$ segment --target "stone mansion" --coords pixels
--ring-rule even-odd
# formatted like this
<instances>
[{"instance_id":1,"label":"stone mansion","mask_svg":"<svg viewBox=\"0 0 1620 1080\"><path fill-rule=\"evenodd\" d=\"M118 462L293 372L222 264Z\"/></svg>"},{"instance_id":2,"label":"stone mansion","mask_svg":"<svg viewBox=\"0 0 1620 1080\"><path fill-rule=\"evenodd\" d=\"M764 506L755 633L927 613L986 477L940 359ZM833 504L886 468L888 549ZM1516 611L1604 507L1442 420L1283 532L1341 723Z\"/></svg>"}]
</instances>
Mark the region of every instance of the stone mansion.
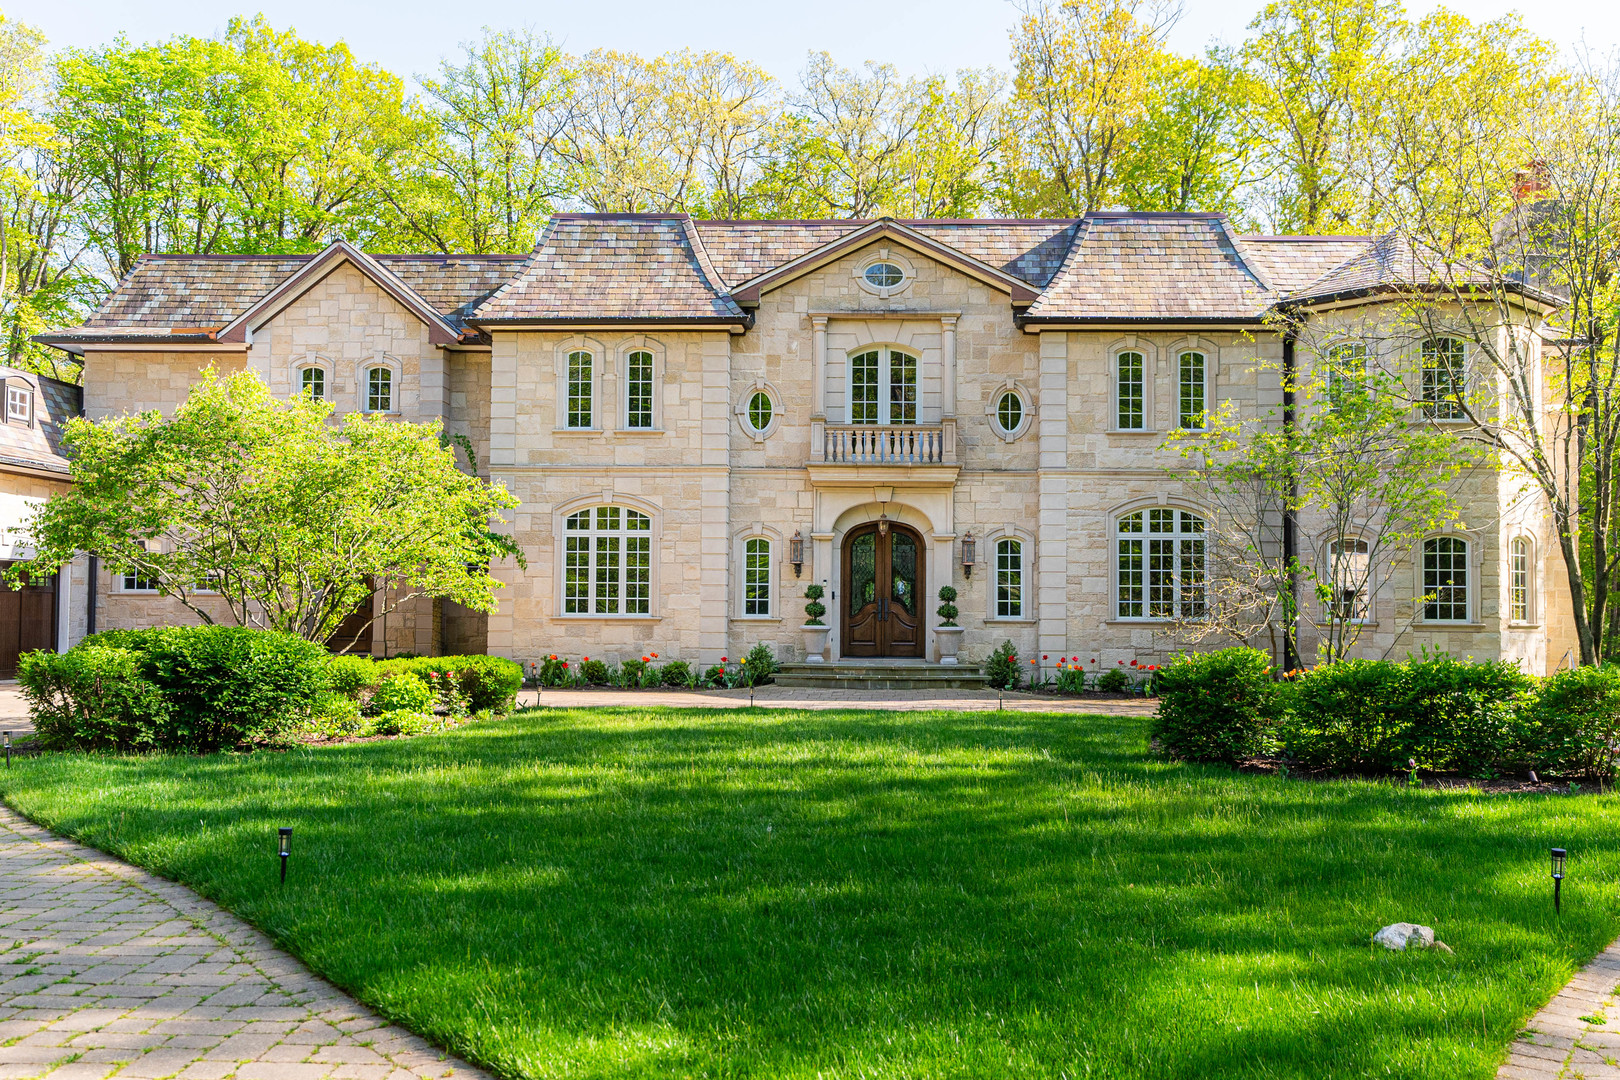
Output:
<instances>
[{"instance_id":1,"label":"stone mansion","mask_svg":"<svg viewBox=\"0 0 1620 1080\"><path fill-rule=\"evenodd\" d=\"M615 660L650 653L708 664L766 641L785 658L803 657L804 586L825 585L830 658L938 658L938 587L958 588L963 659L973 662L1008 638L1027 656L1151 661L1175 648L1165 629L1203 596L1205 504L1175 474L1181 458L1164 440L1224 402L1257 417L1280 405L1284 341L1271 314L1284 303L1304 318L1305 333L1339 337L1380 303L1392 262L1377 237L1237 236L1220 214L1104 213L1059 220L700 221L683 215L557 214L527 256L370 255L341 242L304 256L145 256L85 325L39 338L83 358L83 410L91 417L176 406L205 367L254 370L276 393L324 395L338 407L443 423L475 444L478 469L522 500L507 516L529 566L503 565L499 610L488 616L426 602L391 614L361 644L377 652L483 651L528 661L552 652ZM1552 670L1574 645L1563 569L1539 504L1495 472L1470 477L1463 527L1429 539L1380 594L1361 598L1364 653L1400 657L1423 646ZM188 613L133 580L80 570L66 624L83 630L184 621ZM1304 557L1329 540L1304 532Z\"/></svg>"}]
</instances>

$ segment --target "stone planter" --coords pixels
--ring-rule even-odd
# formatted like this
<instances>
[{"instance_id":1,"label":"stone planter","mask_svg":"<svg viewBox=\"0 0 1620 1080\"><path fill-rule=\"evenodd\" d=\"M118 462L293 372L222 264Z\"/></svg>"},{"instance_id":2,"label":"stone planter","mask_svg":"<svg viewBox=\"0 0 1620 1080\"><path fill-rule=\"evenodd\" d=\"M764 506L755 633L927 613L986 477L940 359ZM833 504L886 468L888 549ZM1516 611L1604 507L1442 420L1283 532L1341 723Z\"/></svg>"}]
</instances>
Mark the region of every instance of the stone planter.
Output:
<instances>
[{"instance_id":1,"label":"stone planter","mask_svg":"<svg viewBox=\"0 0 1620 1080\"><path fill-rule=\"evenodd\" d=\"M804 625L800 627L803 633L807 655L806 663L820 663L824 662L830 627L823 625Z\"/></svg>"},{"instance_id":2,"label":"stone planter","mask_svg":"<svg viewBox=\"0 0 1620 1080\"><path fill-rule=\"evenodd\" d=\"M940 665L956 665L960 643L964 628L953 626L942 626L935 629L936 639L938 647Z\"/></svg>"}]
</instances>

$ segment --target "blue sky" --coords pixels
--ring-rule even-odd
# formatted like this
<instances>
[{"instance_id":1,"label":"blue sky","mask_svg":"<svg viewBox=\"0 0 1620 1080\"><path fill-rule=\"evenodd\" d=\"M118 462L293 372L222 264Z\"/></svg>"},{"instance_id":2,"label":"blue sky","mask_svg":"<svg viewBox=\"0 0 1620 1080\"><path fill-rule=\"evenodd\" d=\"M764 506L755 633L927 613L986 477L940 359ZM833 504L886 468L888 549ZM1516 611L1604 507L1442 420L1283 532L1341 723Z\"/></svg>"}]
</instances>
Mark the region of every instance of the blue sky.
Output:
<instances>
[{"instance_id":1,"label":"blue sky","mask_svg":"<svg viewBox=\"0 0 1620 1080\"><path fill-rule=\"evenodd\" d=\"M245 0L21 0L0 9L45 31L54 45L95 46L123 32L138 41L184 33L207 36L221 29L231 14L261 11L278 27L294 26L303 36L323 41L343 39L360 58L381 63L403 75L429 72L458 42L476 37L480 25L545 29L572 52L606 45L650 55L680 47L728 50L761 63L787 82L801 69L807 50L824 48L845 65L871 59L889 60L908 74L954 70L964 66L1006 65L1007 39L1017 11L1007 0L811 0L801 3L652 0L400 0L385 4L325 0ZM1585 41L1605 51L1620 43L1620 5L1610 0L1535 0L1534 4L1460 0L1452 5L1474 19L1495 17L1515 8L1524 9L1531 28L1566 47ZM1184 14L1172 42L1184 52L1200 51L1211 40L1236 41L1263 0L1184 0ZM1433 6L1429 0L1408 0L1409 10L1419 14Z\"/></svg>"}]
</instances>

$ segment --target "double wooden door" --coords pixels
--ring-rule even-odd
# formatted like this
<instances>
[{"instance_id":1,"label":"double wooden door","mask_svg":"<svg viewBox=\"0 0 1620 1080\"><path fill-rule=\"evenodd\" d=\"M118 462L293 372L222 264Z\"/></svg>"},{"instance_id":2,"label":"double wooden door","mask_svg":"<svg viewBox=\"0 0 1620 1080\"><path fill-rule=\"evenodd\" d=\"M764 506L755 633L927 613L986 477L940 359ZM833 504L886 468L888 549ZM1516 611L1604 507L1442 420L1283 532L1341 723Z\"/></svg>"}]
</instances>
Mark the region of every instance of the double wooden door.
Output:
<instances>
[{"instance_id":1,"label":"double wooden door","mask_svg":"<svg viewBox=\"0 0 1620 1080\"><path fill-rule=\"evenodd\" d=\"M908 527L887 521L856 527L845 537L842 582L842 656L849 657L923 658L924 654L923 598L925 594L923 547L920 535Z\"/></svg>"},{"instance_id":2,"label":"double wooden door","mask_svg":"<svg viewBox=\"0 0 1620 1080\"><path fill-rule=\"evenodd\" d=\"M43 583L29 585L15 591L0 582L0 678L14 677L21 653L42 649L55 651L57 641L57 577L53 575ZM0 569L9 567L10 563L3 563Z\"/></svg>"}]
</instances>

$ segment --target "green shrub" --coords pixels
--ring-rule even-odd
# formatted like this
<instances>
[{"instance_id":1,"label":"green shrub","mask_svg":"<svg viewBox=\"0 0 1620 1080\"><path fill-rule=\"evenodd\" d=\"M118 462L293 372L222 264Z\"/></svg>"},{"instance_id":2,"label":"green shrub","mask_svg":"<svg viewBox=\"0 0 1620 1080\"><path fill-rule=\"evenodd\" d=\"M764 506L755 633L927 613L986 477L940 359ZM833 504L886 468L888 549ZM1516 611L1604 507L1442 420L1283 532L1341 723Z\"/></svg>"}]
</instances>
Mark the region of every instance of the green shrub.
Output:
<instances>
[{"instance_id":1,"label":"green shrub","mask_svg":"<svg viewBox=\"0 0 1620 1080\"><path fill-rule=\"evenodd\" d=\"M457 689L465 698L467 709L474 712L485 710L502 714L511 712L515 706L516 695L523 683L523 669L516 661L482 654L387 660L377 665L380 675L385 676L394 672L407 671L425 680L430 673L441 677L448 673L454 675Z\"/></svg>"},{"instance_id":2,"label":"green shrub","mask_svg":"<svg viewBox=\"0 0 1620 1080\"><path fill-rule=\"evenodd\" d=\"M1295 678L1284 690L1280 737L1285 753L1307 769L1341 772L1386 772L1395 764L1402 765L1403 733L1408 725L1406 711L1408 667L1390 662L1352 659L1319 666Z\"/></svg>"},{"instance_id":3,"label":"green shrub","mask_svg":"<svg viewBox=\"0 0 1620 1080\"><path fill-rule=\"evenodd\" d=\"M1204 654L1184 655L1159 671L1160 705L1150 730L1166 754L1185 760L1233 764L1266 748L1276 687L1271 678L1269 657L1259 650L1239 647Z\"/></svg>"},{"instance_id":4,"label":"green shrub","mask_svg":"<svg viewBox=\"0 0 1620 1080\"><path fill-rule=\"evenodd\" d=\"M63 654L44 651L26 653L20 658L17 677L29 705L40 745L50 749L78 749L126 752L159 748L161 735L167 728L167 705L159 688L145 678L141 670L142 655L132 650L87 642Z\"/></svg>"},{"instance_id":5,"label":"green shrub","mask_svg":"<svg viewBox=\"0 0 1620 1080\"><path fill-rule=\"evenodd\" d=\"M627 689L638 688L644 685L643 679L648 666L646 661L634 659L627 659L621 664L617 685Z\"/></svg>"},{"instance_id":6,"label":"green shrub","mask_svg":"<svg viewBox=\"0 0 1620 1080\"><path fill-rule=\"evenodd\" d=\"M1015 646L1007 640L990 655L985 664L984 671L990 686L1000 689L1012 690L1019 686L1023 676L1023 672Z\"/></svg>"},{"instance_id":7,"label":"green shrub","mask_svg":"<svg viewBox=\"0 0 1620 1080\"><path fill-rule=\"evenodd\" d=\"M580 666L581 676L586 683L595 686L607 685L610 681L611 675L607 665L603 661L585 659Z\"/></svg>"},{"instance_id":8,"label":"green shrub","mask_svg":"<svg viewBox=\"0 0 1620 1080\"><path fill-rule=\"evenodd\" d=\"M343 655L331 657L327 665L328 685L332 691L357 701L366 693L376 689L382 679L375 661L368 657Z\"/></svg>"},{"instance_id":9,"label":"green shrub","mask_svg":"<svg viewBox=\"0 0 1620 1080\"><path fill-rule=\"evenodd\" d=\"M1130 680L1123 668L1116 667L1103 671L1096 680L1096 689L1105 692L1123 693L1130 689Z\"/></svg>"},{"instance_id":10,"label":"green shrub","mask_svg":"<svg viewBox=\"0 0 1620 1080\"><path fill-rule=\"evenodd\" d=\"M1402 769L1411 758L1422 768L1440 771L1456 770L1472 776L1489 776L1516 763L1524 740L1521 717L1530 703L1535 681L1511 661L1461 662L1444 655L1406 664L1407 676L1398 709L1407 722L1394 742L1394 765Z\"/></svg>"},{"instance_id":11,"label":"green shrub","mask_svg":"<svg viewBox=\"0 0 1620 1080\"><path fill-rule=\"evenodd\" d=\"M941 626L948 627L955 627L959 612L955 602L958 597L958 592L954 587L947 585L940 588L937 595L941 603L936 612L941 620Z\"/></svg>"},{"instance_id":12,"label":"green shrub","mask_svg":"<svg viewBox=\"0 0 1620 1080\"><path fill-rule=\"evenodd\" d=\"M742 661L743 686L757 686L771 682L779 669L776 658L771 649L765 643L757 643Z\"/></svg>"},{"instance_id":13,"label":"green shrub","mask_svg":"<svg viewBox=\"0 0 1620 1080\"><path fill-rule=\"evenodd\" d=\"M431 713L407 708L400 708L387 711L377 716L372 726L372 732L379 735L419 735L435 730L443 726L443 722ZM415 676L404 676L409 679Z\"/></svg>"},{"instance_id":14,"label":"green shrub","mask_svg":"<svg viewBox=\"0 0 1620 1080\"><path fill-rule=\"evenodd\" d=\"M726 669L721 665L711 665L704 673L702 679L702 685L709 687L724 687L726 679Z\"/></svg>"},{"instance_id":15,"label":"green shrub","mask_svg":"<svg viewBox=\"0 0 1620 1080\"><path fill-rule=\"evenodd\" d=\"M334 738L359 734L365 727L359 702L341 693L329 691L318 700L305 730L313 735L324 738Z\"/></svg>"},{"instance_id":16,"label":"green shrub","mask_svg":"<svg viewBox=\"0 0 1620 1080\"><path fill-rule=\"evenodd\" d=\"M658 674L659 681L663 686L678 687L685 687L690 685L692 680L692 672L690 667L686 662L677 660L663 665Z\"/></svg>"},{"instance_id":17,"label":"green shrub","mask_svg":"<svg viewBox=\"0 0 1620 1080\"><path fill-rule=\"evenodd\" d=\"M421 712L431 708L434 695L426 682L414 673L407 671L396 671L387 676L372 697L369 704L369 712L379 716L389 712L401 710Z\"/></svg>"},{"instance_id":18,"label":"green shrub","mask_svg":"<svg viewBox=\"0 0 1620 1080\"><path fill-rule=\"evenodd\" d=\"M568 684L568 662L553 654L548 656L540 663L537 675L537 682L542 687L560 687Z\"/></svg>"},{"instance_id":19,"label":"green shrub","mask_svg":"<svg viewBox=\"0 0 1620 1080\"><path fill-rule=\"evenodd\" d=\"M805 606L806 618L806 625L821 626L823 617L827 612L826 606L820 602L825 594L824 586L817 584L809 584L805 590L805 596L808 602Z\"/></svg>"},{"instance_id":20,"label":"green shrub","mask_svg":"<svg viewBox=\"0 0 1620 1080\"><path fill-rule=\"evenodd\" d=\"M1523 734L1525 746L1520 756L1537 768L1564 775L1614 776L1616 760L1616 743L1620 741L1620 668L1587 666L1561 671L1541 681L1533 706L1529 709Z\"/></svg>"}]
</instances>

